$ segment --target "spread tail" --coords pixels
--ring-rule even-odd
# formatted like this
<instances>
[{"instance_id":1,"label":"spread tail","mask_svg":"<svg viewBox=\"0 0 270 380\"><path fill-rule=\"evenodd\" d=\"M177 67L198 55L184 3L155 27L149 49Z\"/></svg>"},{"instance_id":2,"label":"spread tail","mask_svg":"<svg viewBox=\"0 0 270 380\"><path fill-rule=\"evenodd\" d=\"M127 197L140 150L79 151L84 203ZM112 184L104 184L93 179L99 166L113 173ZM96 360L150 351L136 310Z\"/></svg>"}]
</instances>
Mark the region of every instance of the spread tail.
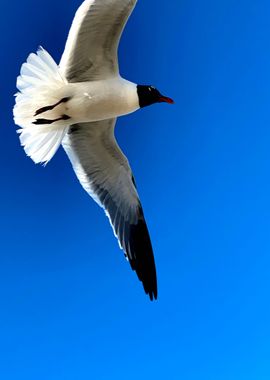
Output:
<instances>
[{"instance_id":1,"label":"spread tail","mask_svg":"<svg viewBox=\"0 0 270 380\"><path fill-rule=\"evenodd\" d=\"M36 54L32 53L28 57L26 62L22 65L20 75L17 79L17 88L19 91L16 95L16 101L13 111L15 124L21 127L18 131L21 144L24 148L27 155L30 156L35 163L47 163L53 156L59 147L66 132L70 124L69 117L65 111L65 103L69 102L69 97L65 95L67 82L60 74L58 66L50 55L44 49L40 48Z\"/></svg>"}]
</instances>

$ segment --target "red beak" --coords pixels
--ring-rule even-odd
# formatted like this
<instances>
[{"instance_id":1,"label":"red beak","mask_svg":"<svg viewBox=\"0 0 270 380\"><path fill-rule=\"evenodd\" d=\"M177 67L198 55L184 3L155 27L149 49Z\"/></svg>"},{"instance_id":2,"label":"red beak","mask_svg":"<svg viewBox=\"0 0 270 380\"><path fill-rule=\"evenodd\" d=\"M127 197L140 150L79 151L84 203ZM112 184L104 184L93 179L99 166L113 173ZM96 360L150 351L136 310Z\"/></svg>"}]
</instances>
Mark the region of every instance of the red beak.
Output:
<instances>
[{"instance_id":1,"label":"red beak","mask_svg":"<svg viewBox=\"0 0 270 380\"><path fill-rule=\"evenodd\" d=\"M174 104L174 100L168 97L162 96L161 96L159 100L161 102L165 102L169 104Z\"/></svg>"}]
</instances>

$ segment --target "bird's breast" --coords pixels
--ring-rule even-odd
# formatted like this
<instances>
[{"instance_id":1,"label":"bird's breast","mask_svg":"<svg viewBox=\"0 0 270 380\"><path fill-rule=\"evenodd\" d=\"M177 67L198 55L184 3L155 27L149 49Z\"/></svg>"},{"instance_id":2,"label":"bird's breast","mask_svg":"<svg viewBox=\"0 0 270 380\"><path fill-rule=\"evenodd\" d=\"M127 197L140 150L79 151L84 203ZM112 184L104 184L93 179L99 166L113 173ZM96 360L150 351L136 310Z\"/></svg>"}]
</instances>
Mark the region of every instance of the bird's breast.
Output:
<instances>
[{"instance_id":1,"label":"bird's breast","mask_svg":"<svg viewBox=\"0 0 270 380\"><path fill-rule=\"evenodd\" d=\"M70 98L69 102L66 105L66 113L73 119L73 123L97 121L112 118L124 115L133 112L139 108L138 98L136 85L130 82L120 79L122 80L110 80L93 82L73 83L68 85L68 94Z\"/></svg>"}]
</instances>

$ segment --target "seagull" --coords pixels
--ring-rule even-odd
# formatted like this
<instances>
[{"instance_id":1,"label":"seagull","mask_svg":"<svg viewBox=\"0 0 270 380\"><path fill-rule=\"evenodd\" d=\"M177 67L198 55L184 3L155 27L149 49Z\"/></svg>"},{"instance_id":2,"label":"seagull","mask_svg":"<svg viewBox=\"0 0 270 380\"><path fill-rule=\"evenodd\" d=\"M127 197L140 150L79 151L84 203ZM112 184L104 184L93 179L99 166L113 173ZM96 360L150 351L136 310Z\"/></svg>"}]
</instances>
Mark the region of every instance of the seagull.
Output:
<instances>
[{"instance_id":1,"label":"seagull","mask_svg":"<svg viewBox=\"0 0 270 380\"><path fill-rule=\"evenodd\" d=\"M136 273L150 299L157 299L157 276L152 246L141 203L138 194L134 178L128 161L116 142L114 131L117 117L131 113L141 108L157 103L174 103L172 99L164 96L153 86L136 84L121 77L118 64L118 47L123 29L137 2L136 0L85 0L76 12L59 66L44 48L40 47L36 53L31 53L21 68L17 81L17 92L13 111L15 124L21 128L17 130L22 145L27 155L36 163L48 164L61 144L71 162L76 175L83 188L104 210L109 219L115 235L131 267Z\"/></svg>"}]
</instances>

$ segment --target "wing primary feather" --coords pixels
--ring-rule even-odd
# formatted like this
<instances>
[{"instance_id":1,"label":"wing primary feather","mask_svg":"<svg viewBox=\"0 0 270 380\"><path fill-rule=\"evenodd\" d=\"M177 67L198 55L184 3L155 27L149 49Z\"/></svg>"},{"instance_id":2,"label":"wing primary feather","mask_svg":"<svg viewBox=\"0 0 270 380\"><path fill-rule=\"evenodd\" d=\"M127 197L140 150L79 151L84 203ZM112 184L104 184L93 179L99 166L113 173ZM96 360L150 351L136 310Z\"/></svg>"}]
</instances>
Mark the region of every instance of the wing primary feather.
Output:
<instances>
[{"instance_id":1,"label":"wing primary feather","mask_svg":"<svg viewBox=\"0 0 270 380\"><path fill-rule=\"evenodd\" d=\"M139 210L139 214L140 216L137 224L130 225L129 248L129 254L132 258L130 262L132 269L136 271L138 277L142 283L145 291L149 296L151 300L157 299L157 280L155 264L153 252L150 238L147 226L144 217L142 209L140 205Z\"/></svg>"}]
</instances>

